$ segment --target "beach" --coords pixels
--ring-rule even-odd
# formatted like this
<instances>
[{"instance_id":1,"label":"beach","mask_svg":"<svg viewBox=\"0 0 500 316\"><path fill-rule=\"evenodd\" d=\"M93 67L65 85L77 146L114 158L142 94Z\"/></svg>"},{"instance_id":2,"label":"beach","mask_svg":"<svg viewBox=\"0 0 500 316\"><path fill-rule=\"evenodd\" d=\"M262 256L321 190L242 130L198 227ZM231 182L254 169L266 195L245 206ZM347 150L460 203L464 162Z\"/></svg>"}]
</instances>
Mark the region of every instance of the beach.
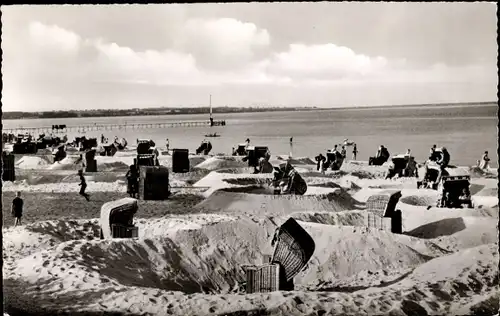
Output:
<instances>
[{"instance_id":1,"label":"beach","mask_svg":"<svg viewBox=\"0 0 500 316\"><path fill-rule=\"evenodd\" d=\"M98 173L85 173L90 201L79 195L74 154L55 164L40 156L16 157L16 181L3 183L3 204L9 206L16 191L21 191L25 206L22 226L14 227L9 208L3 210L4 291L5 309L9 315L51 315L57 311L75 315L89 315L107 313L122 315L327 315L332 314L365 315L492 315L497 313L500 294L498 290L498 204L497 173L494 168L485 173L464 165L471 173L471 191L474 209L436 208L437 191L417 188L417 178L384 179L388 166L369 166L366 161L346 161L338 171L317 172L313 157L293 157L290 161L309 186L303 196L272 195L265 189L272 174L254 174L241 157L222 155L189 155L191 170L187 173L169 173L173 195L166 201L139 201L135 222L139 232L138 238L99 240L101 206L106 202L126 197L125 172L136 154L133 146L111 157L96 156ZM295 277L295 290L246 294L240 290L245 277L242 265L263 264L264 256L272 253L271 239L277 226L292 217L313 237L316 248L306 268ZM388 189L400 190L402 195L396 207L402 212L402 235L363 225L367 198ZM270 161L274 167L288 159L287 155L272 154ZM160 155L160 165L172 168L171 155Z\"/></svg>"},{"instance_id":2,"label":"beach","mask_svg":"<svg viewBox=\"0 0 500 316\"><path fill-rule=\"evenodd\" d=\"M115 137L124 138L131 144L135 144L137 138L151 139L161 148L165 147L166 139L169 139L170 148L184 148L193 153L204 138L204 134L217 133L222 137L208 138L213 146L212 153L230 153L232 148L249 138L253 146L268 146L273 155L289 153L289 139L293 136L293 150L295 155L313 157L348 139L356 143L358 151L357 160L365 160L374 155L380 145L385 145L392 155L403 153L410 149L418 162L425 161L428 157L430 147L434 144L447 147L451 154L453 163L461 165L473 165L485 150L489 150L492 166L497 167L497 120L498 103L492 103L473 107L468 104L446 105L393 107L382 109L377 108L343 109L323 109L304 111L291 111L251 113L228 113L214 114L214 120L225 120L227 125L222 127L160 128L132 129L131 124L164 123L186 121L208 121L210 114L145 116L78 118L3 120L4 129L26 127L49 127L54 124L65 124L69 126L82 126L105 125L109 123L122 124L129 124L129 127L111 130L85 130L53 133L60 137L67 134L69 140L83 136L100 138L103 133L111 142ZM347 151L347 158L352 160L352 146Z\"/></svg>"}]
</instances>

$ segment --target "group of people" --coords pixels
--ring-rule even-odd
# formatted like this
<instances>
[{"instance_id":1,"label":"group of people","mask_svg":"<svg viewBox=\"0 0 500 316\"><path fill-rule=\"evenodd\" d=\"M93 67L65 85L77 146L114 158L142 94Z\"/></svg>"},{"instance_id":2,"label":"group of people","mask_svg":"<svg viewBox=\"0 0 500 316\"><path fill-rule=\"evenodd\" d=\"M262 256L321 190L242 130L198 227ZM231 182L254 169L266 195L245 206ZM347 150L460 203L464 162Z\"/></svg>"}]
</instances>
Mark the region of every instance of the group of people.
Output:
<instances>
[{"instance_id":1,"label":"group of people","mask_svg":"<svg viewBox=\"0 0 500 316\"><path fill-rule=\"evenodd\" d=\"M317 170L324 174L325 170L329 168L333 170L339 170L344 161L347 161L347 154L346 145L342 145L339 152L338 145L334 145L333 149L327 151L327 158L321 153L315 157L316 164L317 166ZM353 149L352 153L353 155L353 160L356 160L358 151L357 149L357 145L353 143Z\"/></svg>"},{"instance_id":2,"label":"group of people","mask_svg":"<svg viewBox=\"0 0 500 316\"><path fill-rule=\"evenodd\" d=\"M471 194L469 189L464 187L460 195L453 194L453 196L450 191L446 190L443 193L443 194L442 198L438 201L438 206L440 207L451 208L458 208L462 206L462 205L466 205L468 208L472 208Z\"/></svg>"},{"instance_id":3,"label":"group of people","mask_svg":"<svg viewBox=\"0 0 500 316\"><path fill-rule=\"evenodd\" d=\"M275 194L288 194L303 195L307 190L307 184L306 182L292 165L289 158L285 163L281 164L278 168L275 168L274 176L272 182L275 189Z\"/></svg>"}]
</instances>

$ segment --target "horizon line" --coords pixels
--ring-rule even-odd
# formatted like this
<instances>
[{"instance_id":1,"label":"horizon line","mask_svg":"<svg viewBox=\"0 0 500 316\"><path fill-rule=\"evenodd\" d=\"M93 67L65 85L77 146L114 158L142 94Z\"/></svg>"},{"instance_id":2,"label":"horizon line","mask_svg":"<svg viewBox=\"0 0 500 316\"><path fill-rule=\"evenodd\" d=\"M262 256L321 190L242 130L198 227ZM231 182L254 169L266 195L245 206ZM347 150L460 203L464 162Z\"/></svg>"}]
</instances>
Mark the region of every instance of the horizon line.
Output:
<instances>
[{"instance_id":1,"label":"horizon line","mask_svg":"<svg viewBox=\"0 0 500 316\"><path fill-rule=\"evenodd\" d=\"M480 105L492 103L498 103L498 100L492 101L457 102L430 103L418 104L406 104L384 105L364 105L346 106L332 107L304 106L257 106L253 105L243 106L212 106L213 109L230 108L242 109L246 108L267 109L303 109L325 110L346 109L375 108L407 107L418 106L442 106L465 105ZM208 108L211 106L193 106L177 107L159 106L157 107L131 108L111 109L113 108L104 109L66 110L49 110L27 111L2 111L2 113L28 113L51 112L75 112L98 111L115 111L138 110L147 110L170 109L189 109Z\"/></svg>"}]
</instances>

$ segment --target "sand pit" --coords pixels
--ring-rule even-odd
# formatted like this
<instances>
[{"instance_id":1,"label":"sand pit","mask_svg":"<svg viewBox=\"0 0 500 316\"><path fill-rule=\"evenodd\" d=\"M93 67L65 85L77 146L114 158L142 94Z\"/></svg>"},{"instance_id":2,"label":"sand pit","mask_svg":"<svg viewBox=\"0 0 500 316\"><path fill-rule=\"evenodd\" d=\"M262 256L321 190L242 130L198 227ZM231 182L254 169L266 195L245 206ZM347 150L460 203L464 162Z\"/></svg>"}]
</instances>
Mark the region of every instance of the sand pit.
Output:
<instances>
[{"instance_id":1,"label":"sand pit","mask_svg":"<svg viewBox=\"0 0 500 316\"><path fill-rule=\"evenodd\" d=\"M95 158L97 163L97 167L98 171L121 171L126 172L129 168L129 166L133 164L135 156L133 157L120 157L96 156Z\"/></svg>"},{"instance_id":2,"label":"sand pit","mask_svg":"<svg viewBox=\"0 0 500 316\"><path fill-rule=\"evenodd\" d=\"M337 212L347 210L351 210L356 208L356 201L351 198L347 198L339 194L332 193L327 195L311 196L276 195L251 194L236 192L231 192L232 189L227 190L223 189L213 193L210 197L196 206L197 208L211 211L241 214L257 214L264 215L268 214L281 215L304 211L331 212Z\"/></svg>"},{"instance_id":3,"label":"sand pit","mask_svg":"<svg viewBox=\"0 0 500 316\"><path fill-rule=\"evenodd\" d=\"M406 196L401 198L399 202L415 206L427 206L432 205L433 207L436 203L436 198L435 198L428 196L424 196L420 195L420 196L413 195L411 196Z\"/></svg>"}]
</instances>

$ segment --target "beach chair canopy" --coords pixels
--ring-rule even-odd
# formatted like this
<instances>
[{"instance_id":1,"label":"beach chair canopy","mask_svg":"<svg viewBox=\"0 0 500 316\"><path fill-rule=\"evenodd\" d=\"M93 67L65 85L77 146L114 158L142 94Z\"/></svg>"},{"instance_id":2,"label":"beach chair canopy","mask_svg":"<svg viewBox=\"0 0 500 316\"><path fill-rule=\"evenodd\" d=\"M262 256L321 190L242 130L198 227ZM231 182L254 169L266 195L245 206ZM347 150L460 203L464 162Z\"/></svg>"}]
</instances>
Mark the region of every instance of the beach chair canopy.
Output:
<instances>
[{"instance_id":1,"label":"beach chair canopy","mask_svg":"<svg viewBox=\"0 0 500 316\"><path fill-rule=\"evenodd\" d=\"M406 168L407 164L410 159L410 157L413 158L413 157L408 155L400 154L401 155L396 155L392 157L392 163L394 164L394 168L397 169L402 169Z\"/></svg>"},{"instance_id":2,"label":"beach chair canopy","mask_svg":"<svg viewBox=\"0 0 500 316\"><path fill-rule=\"evenodd\" d=\"M458 179L456 180L465 179L470 179L470 174L468 169L461 167L449 168L448 166L443 173L443 177L445 177L449 179L449 180Z\"/></svg>"},{"instance_id":3,"label":"beach chair canopy","mask_svg":"<svg viewBox=\"0 0 500 316\"><path fill-rule=\"evenodd\" d=\"M387 190L374 195L369 197L366 203L366 211L374 213L382 217L390 217L394 212L397 204L402 195L400 190Z\"/></svg>"},{"instance_id":4,"label":"beach chair canopy","mask_svg":"<svg viewBox=\"0 0 500 316\"><path fill-rule=\"evenodd\" d=\"M138 209L138 204L136 199L132 198L124 198L122 199L108 202L103 205L101 209L101 216L100 221L102 233L104 238L112 238L112 234L111 227L112 224L128 225L132 225L133 218Z\"/></svg>"},{"instance_id":5,"label":"beach chair canopy","mask_svg":"<svg viewBox=\"0 0 500 316\"><path fill-rule=\"evenodd\" d=\"M271 262L280 263L280 268L284 268L284 273L287 282L291 281L304 267L313 255L315 248L315 244L312 238L293 218L289 218L284 224L280 226L276 242L273 256Z\"/></svg>"}]
</instances>

